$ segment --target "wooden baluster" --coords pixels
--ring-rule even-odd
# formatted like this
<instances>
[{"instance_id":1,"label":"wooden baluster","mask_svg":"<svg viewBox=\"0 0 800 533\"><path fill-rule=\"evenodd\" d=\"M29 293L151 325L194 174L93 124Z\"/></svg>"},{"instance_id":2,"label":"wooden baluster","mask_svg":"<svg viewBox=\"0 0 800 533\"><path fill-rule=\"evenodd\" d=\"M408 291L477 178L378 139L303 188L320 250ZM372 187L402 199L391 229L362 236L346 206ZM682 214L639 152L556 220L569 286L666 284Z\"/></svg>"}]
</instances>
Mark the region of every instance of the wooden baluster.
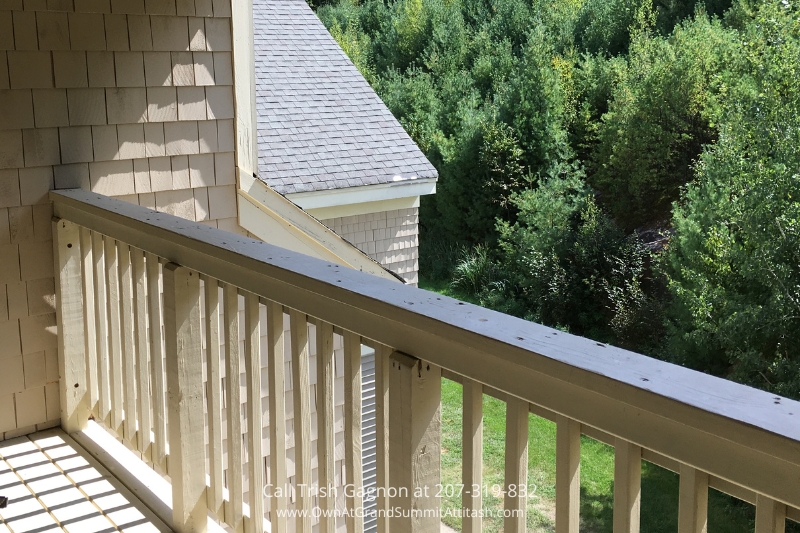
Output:
<instances>
[{"instance_id":1,"label":"wooden baluster","mask_svg":"<svg viewBox=\"0 0 800 533\"><path fill-rule=\"evenodd\" d=\"M248 434L247 436L250 516L245 522L245 533L262 533L264 517L263 491L264 485L264 467L262 445L261 374L260 349L259 300L255 294L247 292L245 296L245 348L247 419Z\"/></svg>"},{"instance_id":2,"label":"wooden baluster","mask_svg":"<svg viewBox=\"0 0 800 533\"><path fill-rule=\"evenodd\" d=\"M149 344L147 333L147 300L146 289L147 285L144 254L141 249L131 248L131 254L134 288L134 300L133 304L134 312L136 346L137 392L137 406L139 414L138 443L140 451L148 458L152 458L151 439L152 418L151 411Z\"/></svg>"},{"instance_id":3,"label":"wooden baluster","mask_svg":"<svg viewBox=\"0 0 800 533\"><path fill-rule=\"evenodd\" d=\"M614 506L613 523L613 533L638 533L640 526L641 474L641 448L627 441L617 438L615 442Z\"/></svg>"},{"instance_id":4,"label":"wooden baluster","mask_svg":"<svg viewBox=\"0 0 800 533\"><path fill-rule=\"evenodd\" d=\"M334 363L333 328L331 324L320 321L316 325L317 339L317 427L318 483L320 488L328 490L335 486L334 467ZM319 533L335 533L335 518L329 515L335 508L335 498L331 495L327 497L319 497L318 505L322 514L319 518Z\"/></svg>"},{"instance_id":5,"label":"wooden baluster","mask_svg":"<svg viewBox=\"0 0 800 533\"><path fill-rule=\"evenodd\" d=\"M679 533L706 533L707 529L708 487L709 478L707 474L685 464L680 464L679 514Z\"/></svg>"},{"instance_id":6,"label":"wooden baluster","mask_svg":"<svg viewBox=\"0 0 800 533\"><path fill-rule=\"evenodd\" d=\"M132 280L130 248L127 244L118 243L118 257L120 273L121 313L122 351L123 369L124 409L124 433L126 439L134 449L138 444L135 435L137 431L136 422L137 418L136 409L135 339Z\"/></svg>"},{"instance_id":7,"label":"wooden baluster","mask_svg":"<svg viewBox=\"0 0 800 533\"><path fill-rule=\"evenodd\" d=\"M527 499L526 494L528 482L528 445L529 407L527 402L510 396L507 403L506 419L505 466L505 484L504 507L507 515L504 519L504 533L526 533L526 511Z\"/></svg>"},{"instance_id":8,"label":"wooden baluster","mask_svg":"<svg viewBox=\"0 0 800 533\"><path fill-rule=\"evenodd\" d=\"M389 354L393 351L388 346L378 345L375 352L375 381L376 413L376 483L378 490L376 497L377 525L378 533L389 533L390 522L386 513L390 504L387 492L389 486L389 443L390 439L389 430L389 385L391 364L389 360Z\"/></svg>"},{"instance_id":9,"label":"wooden baluster","mask_svg":"<svg viewBox=\"0 0 800 533\"><path fill-rule=\"evenodd\" d=\"M97 415L98 389L97 333L95 325L95 315L94 308L96 304L94 286L94 265L92 245L92 234L86 227L80 227L80 248L82 256L81 266L83 287L84 331L85 348L87 371L87 398L89 411Z\"/></svg>"},{"instance_id":10,"label":"wooden baluster","mask_svg":"<svg viewBox=\"0 0 800 533\"><path fill-rule=\"evenodd\" d=\"M220 325L219 284L215 278L204 277L207 360L207 380L209 456L210 486L208 493L208 507L220 518L224 516L223 501L223 483L222 420L221 416L222 412L220 358Z\"/></svg>"},{"instance_id":11,"label":"wooden baluster","mask_svg":"<svg viewBox=\"0 0 800 533\"><path fill-rule=\"evenodd\" d=\"M95 315L96 339L95 337L98 371L98 418L108 424L111 410L110 381L110 372L107 304L108 300L105 261L104 236L96 232L92 236L92 246L93 274L95 290L95 300L92 305Z\"/></svg>"},{"instance_id":12,"label":"wooden baluster","mask_svg":"<svg viewBox=\"0 0 800 533\"><path fill-rule=\"evenodd\" d=\"M227 417L227 444L228 466L227 485L229 496L225 511L226 523L239 533L243 530L243 508L242 439L240 378L241 370L240 366L239 327L239 299L237 287L227 284L223 284L224 321L225 325L225 345L226 373L225 386Z\"/></svg>"},{"instance_id":13,"label":"wooden baluster","mask_svg":"<svg viewBox=\"0 0 800 533\"><path fill-rule=\"evenodd\" d=\"M361 347L360 336L349 331L344 331L344 375L345 409L344 419L345 429L344 433L346 482L353 489L348 491L347 504L348 516L346 520L347 533L362 533L364 529L364 520L362 514L363 499L360 495L363 489L362 440L362 390Z\"/></svg>"},{"instance_id":14,"label":"wooden baluster","mask_svg":"<svg viewBox=\"0 0 800 533\"><path fill-rule=\"evenodd\" d=\"M58 328L58 356L61 380L60 387L61 425L67 433L83 430L88 422L89 413L85 345L85 329L83 307L84 287L81 270L82 260L80 232L77 224L64 220L53 221L53 240L55 268L56 300L56 308Z\"/></svg>"},{"instance_id":15,"label":"wooden baluster","mask_svg":"<svg viewBox=\"0 0 800 533\"><path fill-rule=\"evenodd\" d=\"M396 351L391 354L392 367L390 371L390 484L393 489L406 492L391 500L391 506L403 509L419 509L424 516L394 518L391 525L392 533L422 533L440 530L440 520L436 514L424 511L440 510L440 500L437 496L437 484L441 483L440 466L441 440L441 368ZM417 487L425 490L423 495L414 494Z\"/></svg>"},{"instance_id":16,"label":"wooden baluster","mask_svg":"<svg viewBox=\"0 0 800 533\"><path fill-rule=\"evenodd\" d=\"M170 465L173 495L173 527L177 533L204 532L207 526L207 511L205 491L205 446L199 445L204 439L203 395L200 310L199 306L200 290L199 277L197 273L173 263L164 266L164 314L169 410L169 425Z\"/></svg>"},{"instance_id":17,"label":"wooden baluster","mask_svg":"<svg viewBox=\"0 0 800 533\"><path fill-rule=\"evenodd\" d=\"M579 422L560 415L556 419L557 426L556 465L556 533L579 533L580 498L580 449L581 427Z\"/></svg>"},{"instance_id":18,"label":"wooden baluster","mask_svg":"<svg viewBox=\"0 0 800 533\"><path fill-rule=\"evenodd\" d=\"M479 515L482 505L482 464L483 442L483 413L482 409L483 389L480 383L464 377L463 387L462 466L462 482L464 486L462 496L462 507L466 512L462 519L462 533L482 533L482 519Z\"/></svg>"},{"instance_id":19,"label":"wooden baluster","mask_svg":"<svg viewBox=\"0 0 800 533\"><path fill-rule=\"evenodd\" d=\"M267 304L268 369L269 399L270 463L270 480L273 495L270 499L270 517L273 533L287 533L287 520L286 516L288 484L286 461L286 422L285 397L284 313L281 305L270 300Z\"/></svg>"},{"instance_id":20,"label":"wooden baluster","mask_svg":"<svg viewBox=\"0 0 800 533\"><path fill-rule=\"evenodd\" d=\"M105 262L107 282L107 302L109 330L109 352L111 389L111 428L121 436L122 432L124 391L123 386L123 367L121 337L121 320L119 270L117 242L107 237L104 242L105 248Z\"/></svg>"},{"instance_id":21,"label":"wooden baluster","mask_svg":"<svg viewBox=\"0 0 800 533\"><path fill-rule=\"evenodd\" d=\"M756 514L755 533L784 533L786 522L786 505L776 501L768 497L758 494L756 498Z\"/></svg>"},{"instance_id":22,"label":"wooden baluster","mask_svg":"<svg viewBox=\"0 0 800 533\"><path fill-rule=\"evenodd\" d=\"M153 425L154 431L153 462L160 467L163 471L167 471L166 439L166 415L165 398L166 394L165 381L164 356L162 341L162 326L163 318L161 303L161 270L158 257L148 252L146 259L150 345L150 352L153 393Z\"/></svg>"},{"instance_id":23,"label":"wooden baluster","mask_svg":"<svg viewBox=\"0 0 800 533\"><path fill-rule=\"evenodd\" d=\"M312 508L310 489L312 483L311 452L310 444L311 440L309 359L308 325L306 315L294 310L290 310L290 323L292 358L292 371L294 418L295 456L295 481L297 489L295 503L295 508L298 512L295 531L299 533L312 533L312 517L308 514L304 516L304 511L311 512Z\"/></svg>"}]
</instances>

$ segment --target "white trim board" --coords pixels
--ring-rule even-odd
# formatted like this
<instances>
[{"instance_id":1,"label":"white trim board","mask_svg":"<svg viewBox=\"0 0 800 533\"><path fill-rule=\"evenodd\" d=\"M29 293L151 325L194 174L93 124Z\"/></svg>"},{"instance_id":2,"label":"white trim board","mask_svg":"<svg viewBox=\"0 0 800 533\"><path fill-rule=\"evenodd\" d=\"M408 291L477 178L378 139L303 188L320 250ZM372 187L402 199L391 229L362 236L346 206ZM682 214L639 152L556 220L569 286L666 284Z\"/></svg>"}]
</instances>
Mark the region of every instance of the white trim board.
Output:
<instances>
[{"instance_id":1,"label":"white trim board","mask_svg":"<svg viewBox=\"0 0 800 533\"><path fill-rule=\"evenodd\" d=\"M402 198L417 197L429 194L435 194L437 178L426 178L422 179L405 180L389 183L372 185L287 194L286 198L306 210L310 210L338 206L390 200Z\"/></svg>"},{"instance_id":2,"label":"white trim board","mask_svg":"<svg viewBox=\"0 0 800 533\"><path fill-rule=\"evenodd\" d=\"M305 210L311 215L319 220L323 221L338 218L403 209L417 208L420 204L420 196L413 196L387 200L383 200L318 208L310 208Z\"/></svg>"},{"instance_id":3,"label":"white trim board","mask_svg":"<svg viewBox=\"0 0 800 533\"><path fill-rule=\"evenodd\" d=\"M270 188L263 182L243 172L238 172L239 180L238 201L239 225L263 241L308 255L329 261L395 281L400 281L399 277L390 272L373 259L345 240L308 213Z\"/></svg>"}]
</instances>

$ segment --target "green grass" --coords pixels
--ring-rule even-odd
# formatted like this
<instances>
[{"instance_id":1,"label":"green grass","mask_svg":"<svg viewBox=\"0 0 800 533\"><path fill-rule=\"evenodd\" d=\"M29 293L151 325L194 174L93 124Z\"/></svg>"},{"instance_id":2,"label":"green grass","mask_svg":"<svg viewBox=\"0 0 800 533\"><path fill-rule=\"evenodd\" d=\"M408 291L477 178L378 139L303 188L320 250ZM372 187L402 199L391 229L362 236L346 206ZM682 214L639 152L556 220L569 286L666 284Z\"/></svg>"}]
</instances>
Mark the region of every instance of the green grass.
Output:
<instances>
[{"instance_id":1,"label":"green grass","mask_svg":"<svg viewBox=\"0 0 800 533\"><path fill-rule=\"evenodd\" d=\"M613 490L614 452L612 447L584 436L581 440L581 531L593 533L611 533L613 517ZM528 531L554 531L556 430L555 423L530 415L528 481L537 487L534 497L529 498L527 525ZM679 475L643 460L642 474L641 533L674 533L677 529ZM449 380L442 380L442 485L461 483L462 386ZM484 395L483 407L484 421L483 483L489 487L503 484L505 442L505 403ZM753 506L711 489L709 495L708 526L709 533L752 533L754 526L755 513ZM457 297L446 283L433 284L421 279L420 287L449 296ZM462 504L460 494L442 497L442 511L459 509ZM502 518L485 518L483 531L490 533L502 531ZM502 510L502 498L491 495L483 501L484 509ZM444 523L460 531L461 518L444 516ZM787 531L797 532L800 528L788 521Z\"/></svg>"},{"instance_id":2,"label":"green grass","mask_svg":"<svg viewBox=\"0 0 800 533\"><path fill-rule=\"evenodd\" d=\"M613 516L613 488L614 452L612 447L585 436L581 438L581 530L596 533L611 533ZM530 414L529 439L528 482L536 485L535 495L528 500L527 531L554 531L556 432L555 423ZM677 529L679 475L643 460L642 477L641 532L646 533L674 533ZM461 483L462 386L449 380L442 380L442 485ZM489 487L503 484L505 433L505 403L484 395L484 424L483 483ZM754 525L754 507L711 489L709 497L709 531L713 533L751 533ZM458 494L442 499L442 510L460 509L462 500ZM484 522L484 531L491 533L502 531L502 518L486 518ZM502 510L502 498L490 495L484 499L484 509ZM457 517L445 516L444 523L460 531L462 522Z\"/></svg>"}]
</instances>

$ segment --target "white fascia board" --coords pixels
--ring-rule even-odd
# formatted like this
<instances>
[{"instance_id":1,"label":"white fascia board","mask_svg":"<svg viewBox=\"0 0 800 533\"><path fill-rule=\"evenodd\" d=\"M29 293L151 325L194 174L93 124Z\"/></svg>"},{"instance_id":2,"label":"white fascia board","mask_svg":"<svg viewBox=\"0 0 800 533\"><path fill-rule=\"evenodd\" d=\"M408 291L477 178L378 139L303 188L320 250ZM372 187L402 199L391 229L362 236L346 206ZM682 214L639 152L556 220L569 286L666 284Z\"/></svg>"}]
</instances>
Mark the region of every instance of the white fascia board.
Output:
<instances>
[{"instance_id":1,"label":"white fascia board","mask_svg":"<svg viewBox=\"0 0 800 533\"><path fill-rule=\"evenodd\" d=\"M435 194L437 178L425 178L404 180L390 183L314 191L286 194L287 198L305 210L309 210L354 204L358 204Z\"/></svg>"},{"instance_id":2,"label":"white fascia board","mask_svg":"<svg viewBox=\"0 0 800 533\"><path fill-rule=\"evenodd\" d=\"M414 196L412 197L406 197L354 204L349 204L311 209L305 210L311 215L317 219L322 221L339 218L367 214L383 212L403 209L418 208L420 204L420 196Z\"/></svg>"}]
</instances>

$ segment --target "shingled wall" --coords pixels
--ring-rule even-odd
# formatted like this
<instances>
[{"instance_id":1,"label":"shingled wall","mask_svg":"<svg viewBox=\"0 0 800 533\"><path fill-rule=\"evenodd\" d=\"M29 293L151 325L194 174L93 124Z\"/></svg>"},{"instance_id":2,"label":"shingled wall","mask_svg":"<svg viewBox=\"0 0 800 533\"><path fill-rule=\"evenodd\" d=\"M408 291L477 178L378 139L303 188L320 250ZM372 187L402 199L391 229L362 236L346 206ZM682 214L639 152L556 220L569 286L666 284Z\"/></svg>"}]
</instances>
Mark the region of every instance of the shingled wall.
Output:
<instances>
[{"instance_id":1,"label":"shingled wall","mask_svg":"<svg viewBox=\"0 0 800 533\"><path fill-rule=\"evenodd\" d=\"M51 224L52 208L46 197L49 189L81 187L232 231L242 232L237 223L235 182L230 0L0 0L0 340L0 439L27 433L59 423L58 379Z\"/></svg>"},{"instance_id":2,"label":"shingled wall","mask_svg":"<svg viewBox=\"0 0 800 533\"><path fill-rule=\"evenodd\" d=\"M407 208L331 219L321 221L326 225L386 268L399 275L409 284L416 286L418 282L418 227L419 219L418 208Z\"/></svg>"}]
</instances>

